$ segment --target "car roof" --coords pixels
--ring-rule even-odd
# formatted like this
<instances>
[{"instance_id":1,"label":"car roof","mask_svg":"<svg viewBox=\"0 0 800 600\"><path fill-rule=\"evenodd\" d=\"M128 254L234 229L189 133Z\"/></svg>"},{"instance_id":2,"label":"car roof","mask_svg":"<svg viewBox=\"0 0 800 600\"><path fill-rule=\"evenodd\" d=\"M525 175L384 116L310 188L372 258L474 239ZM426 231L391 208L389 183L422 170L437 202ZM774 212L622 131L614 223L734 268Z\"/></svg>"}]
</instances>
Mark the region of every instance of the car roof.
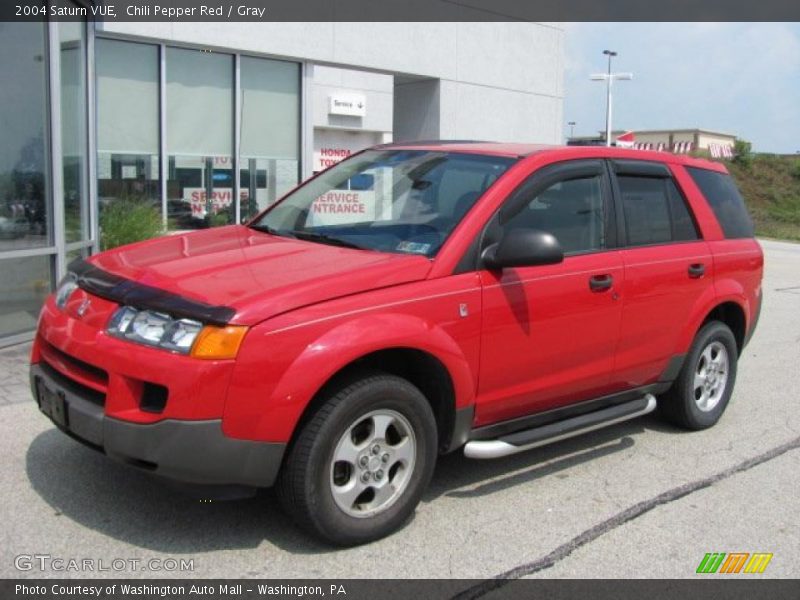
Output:
<instances>
[{"instance_id":1,"label":"car roof","mask_svg":"<svg viewBox=\"0 0 800 600\"><path fill-rule=\"evenodd\" d=\"M375 146L375 149L419 150L478 154L519 158L537 155L563 160L586 158L606 158L622 160L645 160L693 166L720 171L726 170L722 163L695 157L667 152L600 146L564 146L537 144L494 142L466 140L428 140L422 141L392 143Z\"/></svg>"}]
</instances>

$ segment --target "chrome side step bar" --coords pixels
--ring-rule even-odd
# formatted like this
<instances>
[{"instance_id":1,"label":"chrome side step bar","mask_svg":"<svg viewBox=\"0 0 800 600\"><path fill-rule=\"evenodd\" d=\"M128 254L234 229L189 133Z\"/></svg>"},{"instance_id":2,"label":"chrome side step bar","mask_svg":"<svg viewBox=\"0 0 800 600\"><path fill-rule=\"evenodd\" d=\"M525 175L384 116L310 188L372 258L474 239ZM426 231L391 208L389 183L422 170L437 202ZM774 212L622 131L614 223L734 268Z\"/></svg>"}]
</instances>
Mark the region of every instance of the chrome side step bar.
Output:
<instances>
[{"instance_id":1,"label":"chrome side step bar","mask_svg":"<svg viewBox=\"0 0 800 600\"><path fill-rule=\"evenodd\" d=\"M464 453L467 458L484 459L499 458L542 446L631 419L650 413L656 408L656 398L651 394L647 394L642 398L547 425L510 434L491 440L475 440L467 442L464 448Z\"/></svg>"}]
</instances>

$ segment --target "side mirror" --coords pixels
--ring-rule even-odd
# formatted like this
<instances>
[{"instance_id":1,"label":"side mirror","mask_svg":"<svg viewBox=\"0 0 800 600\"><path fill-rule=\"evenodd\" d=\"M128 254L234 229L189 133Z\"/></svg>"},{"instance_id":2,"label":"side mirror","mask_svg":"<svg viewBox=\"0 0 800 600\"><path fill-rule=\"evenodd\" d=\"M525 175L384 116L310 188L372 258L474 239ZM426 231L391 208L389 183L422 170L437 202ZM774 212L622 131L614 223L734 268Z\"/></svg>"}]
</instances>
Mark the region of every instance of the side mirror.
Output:
<instances>
[{"instance_id":1,"label":"side mirror","mask_svg":"<svg viewBox=\"0 0 800 600\"><path fill-rule=\"evenodd\" d=\"M550 233L534 229L512 229L505 234L500 241L487 247L482 254L482 263L488 270L498 270L509 267L532 266L562 263L564 256L558 240Z\"/></svg>"}]
</instances>

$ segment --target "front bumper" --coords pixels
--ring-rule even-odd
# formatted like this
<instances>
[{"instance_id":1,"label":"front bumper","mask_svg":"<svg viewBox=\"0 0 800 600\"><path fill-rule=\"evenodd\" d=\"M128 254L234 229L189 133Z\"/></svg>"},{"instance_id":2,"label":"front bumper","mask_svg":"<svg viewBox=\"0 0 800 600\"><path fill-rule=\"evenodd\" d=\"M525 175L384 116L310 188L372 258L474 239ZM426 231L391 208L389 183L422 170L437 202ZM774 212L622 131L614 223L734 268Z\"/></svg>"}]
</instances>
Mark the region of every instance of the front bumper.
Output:
<instances>
[{"instance_id":1,"label":"front bumper","mask_svg":"<svg viewBox=\"0 0 800 600\"><path fill-rule=\"evenodd\" d=\"M236 439L224 436L221 419L193 420L164 419L153 423L133 423L107 416L103 406L84 390L45 364L33 364L30 368L30 381L33 394L41 408L40 385L44 385L48 392L58 398L58 411L47 415L60 429L74 438L106 454L111 458L181 483L212 485L234 485L269 487L275 482L287 444Z\"/></svg>"}]
</instances>

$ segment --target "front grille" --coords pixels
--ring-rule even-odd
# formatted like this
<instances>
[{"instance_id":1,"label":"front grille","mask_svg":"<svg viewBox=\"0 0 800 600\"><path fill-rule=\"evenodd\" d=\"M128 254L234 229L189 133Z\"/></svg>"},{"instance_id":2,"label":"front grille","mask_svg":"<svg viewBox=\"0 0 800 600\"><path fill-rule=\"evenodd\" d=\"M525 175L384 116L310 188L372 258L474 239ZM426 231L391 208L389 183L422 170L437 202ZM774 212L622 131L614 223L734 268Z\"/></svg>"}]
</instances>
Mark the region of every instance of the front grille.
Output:
<instances>
[{"instance_id":1,"label":"front grille","mask_svg":"<svg viewBox=\"0 0 800 600\"><path fill-rule=\"evenodd\" d=\"M99 406L104 407L106 399L106 395L67 376L50 364L43 358L39 364L40 368L57 384L76 395Z\"/></svg>"},{"instance_id":2,"label":"front grille","mask_svg":"<svg viewBox=\"0 0 800 600\"><path fill-rule=\"evenodd\" d=\"M59 361L64 363L67 367L72 368L77 370L79 375L90 378L93 382L106 387L108 383L108 373L102 369L78 359L60 350L40 337L40 343L46 354L50 354Z\"/></svg>"}]
</instances>

